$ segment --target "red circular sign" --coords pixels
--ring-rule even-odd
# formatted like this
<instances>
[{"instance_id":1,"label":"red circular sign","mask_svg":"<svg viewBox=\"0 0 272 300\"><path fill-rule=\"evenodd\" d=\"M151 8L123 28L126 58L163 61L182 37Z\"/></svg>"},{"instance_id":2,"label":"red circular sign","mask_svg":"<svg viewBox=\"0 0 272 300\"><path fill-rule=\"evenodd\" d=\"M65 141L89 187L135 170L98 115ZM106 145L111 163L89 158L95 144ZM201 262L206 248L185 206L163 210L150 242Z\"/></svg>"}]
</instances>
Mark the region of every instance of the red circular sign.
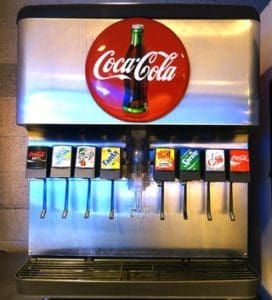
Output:
<instances>
[{"instance_id":1,"label":"red circular sign","mask_svg":"<svg viewBox=\"0 0 272 300\"><path fill-rule=\"evenodd\" d=\"M89 51L86 63L86 78L89 89L94 99L101 108L112 116L124 121L135 122L145 122L152 121L164 116L176 107L183 97L187 87L189 79L189 62L186 50L179 38L166 26L154 20L142 18L129 18L115 23L108 27L96 38ZM139 101L143 104L139 109ZM128 86L132 87L128 92ZM141 35L137 35L139 31Z\"/></svg>"}]
</instances>

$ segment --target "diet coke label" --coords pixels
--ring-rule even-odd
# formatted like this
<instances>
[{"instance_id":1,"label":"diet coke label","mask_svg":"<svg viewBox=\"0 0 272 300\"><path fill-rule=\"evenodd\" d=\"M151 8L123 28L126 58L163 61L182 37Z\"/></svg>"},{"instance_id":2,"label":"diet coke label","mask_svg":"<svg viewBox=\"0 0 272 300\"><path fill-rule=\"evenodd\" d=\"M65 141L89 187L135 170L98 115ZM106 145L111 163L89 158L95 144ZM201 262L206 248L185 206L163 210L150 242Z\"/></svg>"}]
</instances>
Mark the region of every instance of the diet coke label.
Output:
<instances>
[{"instance_id":1,"label":"diet coke label","mask_svg":"<svg viewBox=\"0 0 272 300\"><path fill-rule=\"evenodd\" d=\"M225 171L225 157L224 150L218 149L209 149L207 150L206 151L206 171Z\"/></svg>"},{"instance_id":2,"label":"diet coke label","mask_svg":"<svg viewBox=\"0 0 272 300\"><path fill-rule=\"evenodd\" d=\"M173 110L180 102L184 96L189 82L189 59L185 47L182 42L171 29L160 23L151 19L139 18L129 18L112 24L101 32L92 43L89 50L86 61L86 80L92 99L89 101L95 101L105 112L122 121L135 122L149 122L161 118Z\"/></svg>"}]
</instances>

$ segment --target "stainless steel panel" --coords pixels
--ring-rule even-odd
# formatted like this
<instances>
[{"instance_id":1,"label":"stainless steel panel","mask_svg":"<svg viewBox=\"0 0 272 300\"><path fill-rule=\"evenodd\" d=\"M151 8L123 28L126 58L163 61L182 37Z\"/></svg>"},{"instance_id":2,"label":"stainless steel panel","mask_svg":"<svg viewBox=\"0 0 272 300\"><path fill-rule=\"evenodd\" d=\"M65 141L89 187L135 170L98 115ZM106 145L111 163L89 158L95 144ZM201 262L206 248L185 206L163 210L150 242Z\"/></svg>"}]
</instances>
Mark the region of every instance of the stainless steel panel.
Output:
<instances>
[{"instance_id":1,"label":"stainless steel panel","mask_svg":"<svg viewBox=\"0 0 272 300\"><path fill-rule=\"evenodd\" d=\"M63 209L68 207L65 195L66 179L48 178L47 183L47 215L41 220L40 215L43 204L43 180L30 180L29 245L29 255L36 255L107 256L188 257L247 257L248 203L248 183L233 183L234 210L236 217L236 221L231 221L229 217L229 182L211 182L211 201L212 221L207 221L206 208L206 183L202 181L187 182L188 204L188 220L183 219L183 187L179 181L165 183L165 220L160 220L160 189L155 182L151 180L149 185L143 193L144 206L148 211L145 217L130 217L130 211L136 205L133 192L128 189L127 179L123 178L115 182L115 219L109 219L111 182L97 178L92 181L90 217L84 218L86 208L88 188L88 179L69 178L68 214L66 218L62 218ZM236 136L237 142L217 144L219 143L202 144L203 148L247 148L246 137ZM200 144L191 144L191 146L201 146Z\"/></svg>"},{"instance_id":2,"label":"stainless steel panel","mask_svg":"<svg viewBox=\"0 0 272 300\"><path fill-rule=\"evenodd\" d=\"M185 97L175 109L165 116L150 123L153 124L185 124L196 125L201 124L215 125L219 124L230 125L249 125L258 123L258 100L259 22L251 20L170 20L157 20L169 27L182 41L188 53L191 72L189 84ZM92 43L100 33L118 19L71 19L27 18L19 21L18 28L18 72L17 123L22 124L122 124L126 123L115 119L98 107L88 90L85 79L85 64L88 51Z\"/></svg>"},{"instance_id":3,"label":"stainless steel panel","mask_svg":"<svg viewBox=\"0 0 272 300\"><path fill-rule=\"evenodd\" d=\"M206 216L205 183L199 182L188 182L188 220L184 220L182 213L182 189L179 182L165 184L165 220L161 221L159 215L159 190L156 184L152 183L144 193L144 206L149 210L145 217L130 217L130 210L135 206L133 193L128 191L126 180L115 182L116 187L115 202L115 216L113 220L109 219L110 205L110 191L109 182L97 180L93 181L93 198L89 219L85 219L87 184L86 180L73 180L70 184L69 212L67 218L62 219L64 204L65 181L59 180L51 180L47 183L49 194L47 214L44 219L39 218L42 207L41 187L42 181L34 180L30 182L30 213L29 236L29 255L36 255L106 255L129 256L165 256L214 257L243 256L247 254L247 183L234 183L234 210L236 214L236 221L231 222L228 213L228 183L211 183L211 190L213 221L208 221Z\"/></svg>"}]
</instances>

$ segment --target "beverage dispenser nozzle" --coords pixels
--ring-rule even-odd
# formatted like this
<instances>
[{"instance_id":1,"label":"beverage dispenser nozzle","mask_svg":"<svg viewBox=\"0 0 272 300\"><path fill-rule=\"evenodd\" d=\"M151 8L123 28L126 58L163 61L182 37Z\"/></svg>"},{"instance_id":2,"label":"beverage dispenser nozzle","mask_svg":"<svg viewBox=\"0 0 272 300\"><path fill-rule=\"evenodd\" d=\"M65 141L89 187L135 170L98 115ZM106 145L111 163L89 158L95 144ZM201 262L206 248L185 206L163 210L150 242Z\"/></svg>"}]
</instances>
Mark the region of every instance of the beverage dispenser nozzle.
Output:
<instances>
[{"instance_id":1,"label":"beverage dispenser nozzle","mask_svg":"<svg viewBox=\"0 0 272 300\"><path fill-rule=\"evenodd\" d=\"M160 203L160 220L164 220L165 218L164 207L164 185L165 181L174 181L175 179L175 149L173 148L156 148L155 151L154 172L153 176L155 181L157 181L158 187L160 187L161 192Z\"/></svg>"},{"instance_id":2,"label":"beverage dispenser nozzle","mask_svg":"<svg viewBox=\"0 0 272 300\"><path fill-rule=\"evenodd\" d=\"M113 181L120 179L122 175L121 168L121 162L122 164L121 155L121 148L119 147L102 147L101 152L100 177L104 179L110 180L111 189L110 196L110 210L109 217L112 221L114 218L114 211L115 203L114 199L115 193L114 189L115 187L115 182Z\"/></svg>"},{"instance_id":3,"label":"beverage dispenser nozzle","mask_svg":"<svg viewBox=\"0 0 272 300\"><path fill-rule=\"evenodd\" d=\"M250 181L250 168L249 151L246 149L231 149L229 152L229 216L231 221L235 221L236 219L234 212L233 193L233 182L235 182L246 183Z\"/></svg>"},{"instance_id":4,"label":"beverage dispenser nozzle","mask_svg":"<svg viewBox=\"0 0 272 300\"><path fill-rule=\"evenodd\" d=\"M221 182L226 180L225 156L225 151L222 149L207 149L205 152L205 179L207 183L207 216L208 221L212 221L211 204L211 182Z\"/></svg>"},{"instance_id":5,"label":"beverage dispenser nozzle","mask_svg":"<svg viewBox=\"0 0 272 300\"><path fill-rule=\"evenodd\" d=\"M180 149L179 168L179 178L182 184L183 188L183 216L184 220L188 220L187 205L187 182L190 181L195 181L195 180L199 181L201 178L201 166L200 151L199 149L184 147Z\"/></svg>"},{"instance_id":6,"label":"beverage dispenser nozzle","mask_svg":"<svg viewBox=\"0 0 272 300\"><path fill-rule=\"evenodd\" d=\"M26 177L30 179L35 179L42 180L43 182L42 206L42 210L40 214L40 218L43 219L45 218L47 211L47 182L48 170L49 152L49 148L46 146L28 146L27 156Z\"/></svg>"},{"instance_id":7,"label":"beverage dispenser nozzle","mask_svg":"<svg viewBox=\"0 0 272 300\"><path fill-rule=\"evenodd\" d=\"M68 214L69 198L69 178L71 177L72 157L72 146L68 145L56 145L54 146L53 147L52 156L52 160L50 174L51 177L59 178L60 179L65 180L65 192L64 207L62 215L62 218L66 218Z\"/></svg>"},{"instance_id":8,"label":"beverage dispenser nozzle","mask_svg":"<svg viewBox=\"0 0 272 300\"><path fill-rule=\"evenodd\" d=\"M79 145L77 148L76 154L75 167L74 177L83 178L87 179L88 183L87 190L86 208L85 212L84 217L86 219L90 217L91 209L92 186L92 178L94 178L96 174L96 147L88 145Z\"/></svg>"},{"instance_id":9,"label":"beverage dispenser nozzle","mask_svg":"<svg viewBox=\"0 0 272 300\"><path fill-rule=\"evenodd\" d=\"M136 204L135 208L131 209L131 217L138 216L145 216L147 211L143 206L143 202L142 193L145 189L148 183L149 167L149 142L146 130L143 128L132 128L129 132L127 138L127 147L128 169L128 183L129 189L135 193L135 200Z\"/></svg>"}]
</instances>

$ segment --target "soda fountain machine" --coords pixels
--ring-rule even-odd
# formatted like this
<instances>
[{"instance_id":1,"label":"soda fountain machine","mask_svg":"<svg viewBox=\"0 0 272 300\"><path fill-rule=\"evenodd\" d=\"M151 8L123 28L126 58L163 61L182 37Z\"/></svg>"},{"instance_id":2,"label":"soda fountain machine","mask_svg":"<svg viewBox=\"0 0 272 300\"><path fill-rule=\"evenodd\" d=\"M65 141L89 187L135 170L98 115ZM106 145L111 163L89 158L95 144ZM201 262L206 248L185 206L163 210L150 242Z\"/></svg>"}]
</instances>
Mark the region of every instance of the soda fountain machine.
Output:
<instances>
[{"instance_id":1,"label":"soda fountain machine","mask_svg":"<svg viewBox=\"0 0 272 300\"><path fill-rule=\"evenodd\" d=\"M253 8L244 6L186 5L178 4L108 4L28 6L18 12L18 72L17 123L27 129L29 138L27 153L26 173L29 183L29 260L16 274L17 291L25 295L36 295L51 298L121 298L126 299L185 298L248 299L256 297L259 276L251 264L248 253L248 186L252 180L250 156L251 132L258 123L259 16Z\"/></svg>"}]
</instances>

